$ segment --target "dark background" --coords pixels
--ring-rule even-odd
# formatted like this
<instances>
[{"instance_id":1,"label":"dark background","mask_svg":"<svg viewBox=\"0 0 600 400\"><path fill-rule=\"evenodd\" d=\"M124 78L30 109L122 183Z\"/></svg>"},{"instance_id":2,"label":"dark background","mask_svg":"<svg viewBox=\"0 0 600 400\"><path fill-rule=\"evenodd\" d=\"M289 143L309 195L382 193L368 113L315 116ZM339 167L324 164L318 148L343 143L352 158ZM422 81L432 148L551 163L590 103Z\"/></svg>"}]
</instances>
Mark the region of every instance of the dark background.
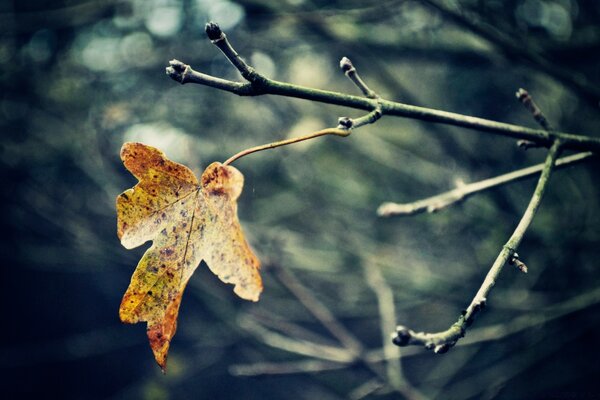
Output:
<instances>
[{"instance_id":1,"label":"dark background","mask_svg":"<svg viewBox=\"0 0 600 400\"><path fill-rule=\"evenodd\" d=\"M265 290L258 304L245 303L201 265L186 291L165 377L153 361L143 325L122 325L118 320L118 304L144 248L126 251L116 237L115 195L136 183L119 162L119 149L124 141L140 141L161 148L169 157L200 171L214 160L223 160L244 148L336 125L338 116L360 117L360 111L273 96L243 98L203 86L176 84L163 73L169 59L177 58L204 72L230 79L241 78L204 35L202 26L210 20L218 21L239 53L264 74L278 80L356 94L357 90L336 66L342 56L350 57L372 89L389 99L534 127L536 123L513 95L520 86L529 90L555 127L568 132L598 135L600 79L600 3L593 0L556 0L458 1L459 8L439 9L444 1L224 1L192 0L68 1L0 2L0 165L2 206L0 372L3 398L119 399L244 398L395 398L392 380L406 396L409 384L428 399L599 399L600 246L599 162L593 161L555 173L541 209L518 252L531 269L526 276L507 266L489 299L489 306L459 345L443 356L418 348L386 350L402 361L381 362L382 344L390 339L368 278L379 273L394 295L395 321L417 330L445 330L472 298L494 258L518 222L536 182L529 180L483 194L442 212L399 219L378 219L374 211L382 201L412 201L453 188L457 181L472 182L543 161L543 149L519 150L511 138L391 117L356 131L348 139L325 138L247 157L235 164L247 177L238 211L248 238L262 260ZM337 363L334 371L277 375L260 369L275 364L318 359L295 353L289 340L340 346L281 283L279 268L291 273L373 354L380 377L362 363Z\"/></svg>"}]
</instances>

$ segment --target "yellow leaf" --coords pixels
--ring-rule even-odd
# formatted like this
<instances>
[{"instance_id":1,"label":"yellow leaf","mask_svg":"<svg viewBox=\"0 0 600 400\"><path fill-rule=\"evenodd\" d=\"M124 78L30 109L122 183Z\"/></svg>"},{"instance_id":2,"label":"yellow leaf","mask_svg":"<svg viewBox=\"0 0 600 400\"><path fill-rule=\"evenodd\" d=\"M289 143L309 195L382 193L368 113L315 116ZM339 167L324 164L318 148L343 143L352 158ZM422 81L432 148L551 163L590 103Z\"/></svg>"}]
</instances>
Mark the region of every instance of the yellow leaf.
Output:
<instances>
[{"instance_id":1,"label":"yellow leaf","mask_svg":"<svg viewBox=\"0 0 600 400\"><path fill-rule=\"evenodd\" d=\"M165 370L170 342L176 330L178 312L183 292L191 276L202 260L223 282L234 284L234 292L243 299L257 301L262 290L262 282L259 273L260 263L246 241L237 216L237 200L243 189L243 176L236 168L216 162L209 165L203 173L199 183L191 169L171 161L158 149L139 143L125 143L120 153L125 166L139 181L137 185L118 196L116 203L118 222L117 234L123 246L132 249L152 239L153 243L139 262L120 305L120 319L127 323L147 322L147 334L157 363Z\"/></svg>"}]
</instances>

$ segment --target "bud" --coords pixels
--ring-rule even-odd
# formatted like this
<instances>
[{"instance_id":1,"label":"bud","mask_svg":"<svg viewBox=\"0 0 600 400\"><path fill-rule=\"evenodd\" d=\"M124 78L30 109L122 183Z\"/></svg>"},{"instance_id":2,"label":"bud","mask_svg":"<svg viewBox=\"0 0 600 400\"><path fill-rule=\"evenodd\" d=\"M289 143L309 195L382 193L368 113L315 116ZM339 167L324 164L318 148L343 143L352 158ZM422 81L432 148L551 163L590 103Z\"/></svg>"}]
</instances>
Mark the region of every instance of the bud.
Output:
<instances>
[{"instance_id":1,"label":"bud","mask_svg":"<svg viewBox=\"0 0 600 400\"><path fill-rule=\"evenodd\" d=\"M341 128L344 129L351 129L353 125L353 121L351 118L347 117L342 117L338 119L338 123Z\"/></svg>"},{"instance_id":2,"label":"bud","mask_svg":"<svg viewBox=\"0 0 600 400\"><path fill-rule=\"evenodd\" d=\"M219 39L222 38L223 34L218 24L217 23L210 21L212 22L208 22L205 26L205 31L209 39L214 41Z\"/></svg>"},{"instance_id":3,"label":"bud","mask_svg":"<svg viewBox=\"0 0 600 400\"><path fill-rule=\"evenodd\" d=\"M354 67L351 61L347 57L343 57L340 61L340 67L345 74L355 68Z\"/></svg>"}]
</instances>

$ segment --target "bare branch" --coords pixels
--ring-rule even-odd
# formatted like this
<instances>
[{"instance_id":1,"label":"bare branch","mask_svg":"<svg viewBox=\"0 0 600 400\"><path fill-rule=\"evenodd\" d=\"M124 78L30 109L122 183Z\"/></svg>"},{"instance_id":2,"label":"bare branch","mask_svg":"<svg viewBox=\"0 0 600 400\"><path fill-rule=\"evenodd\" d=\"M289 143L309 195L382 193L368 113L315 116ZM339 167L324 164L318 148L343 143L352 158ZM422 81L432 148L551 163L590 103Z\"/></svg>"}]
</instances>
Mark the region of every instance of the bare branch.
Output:
<instances>
[{"instance_id":1,"label":"bare branch","mask_svg":"<svg viewBox=\"0 0 600 400\"><path fill-rule=\"evenodd\" d=\"M424 3L438 10L455 23L469 30L493 44L504 53L510 59L517 57L560 82L573 89L596 105L600 99L600 88L581 74L573 71L563 69L543 56L543 51L530 43L525 47L523 40L515 40L514 35L508 35L478 20L477 16L466 12L453 2L438 0L420 0Z\"/></svg>"},{"instance_id":2,"label":"bare branch","mask_svg":"<svg viewBox=\"0 0 600 400\"><path fill-rule=\"evenodd\" d=\"M347 127L348 129L361 127L361 126L374 123L383 116L383 111L381 103L381 99L377 93L369 88L359 75L356 69L348 57L343 57L340 62L340 67L348 78L362 91L365 97L376 100L375 108L367 114L362 117L354 119L344 117L340 119L340 124Z\"/></svg>"},{"instance_id":3,"label":"bare branch","mask_svg":"<svg viewBox=\"0 0 600 400\"><path fill-rule=\"evenodd\" d=\"M251 83L259 83L260 80L264 78L245 62L233 48L225 35L221 30L218 24L214 22L208 22L205 27L206 34L213 44L219 48L226 57L240 73L244 79Z\"/></svg>"},{"instance_id":4,"label":"bare branch","mask_svg":"<svg viewBox=\"0 0 600 400\"><path fill-rule=\"evenodd\" d=\"M529 227L538 209L548 184L555 163L561 148L560 140L556 140L548 152L542 172L528 206L515 230L507 242L503 247L469 306L463 312L456 323L445 331L434 333L416 332L403 326L398 326L396 333L393 337L393 341L397 346L422 345L428 349L432 349L437 353L444 353L454 346L458 340L464 336L467 328L471 325L476 315L485 307L488 295L495 283L498 276L506 263L515 253L525 233Z\"/></svg>"},{"instance_id":5,"label":"bare branch","mask_svg":"<svg viewBox=\"0 0 600 400\"><path fill-rule=\"evenodd\" d=\"M273 269L277 278L300 302L340 343L356 356L364 352L362 344L341 324L330 310L317 299L314 296L290 271L280 267L279 265L275 265Z\"/></svg>"},{"instance_id":6,"label":"bare branch","mask_svg":"<svg viewBox=\"0 0 600 400\"><path fill-rule=\"evenodd\" d=\"M454 113L429 108L410 105L387 100L355 96L347 94L301 86L269 79L259 74L242 60L223 34L219 29L221 35L217 36L215 31L211 31L211 37L217 37L213 41L244 77L249 82L245 83L229 81L195 71L189 65L177 60L172 60L165 71L172 79L183 84L194 83L208 86L223 90L243 96L253 96L269 94L303 99L369 111L366 120L370 120L378 115L377 109L379 106L382 115L410 118L429 122L446 124L534 142L548 148L557 139L561 140L565 149L572 149L592 151L600 151L600 138L585 136L553 131L549 132L542 129L535 129Z\"/></svg>"},{"instance_id":7,"label":"bare branch","mask_svg":"<svg viewBox=\"0 0 600 400\"><path fill-rule=\"evenodd\" d=\"M327 361L310 359L304 360L285 362L265 362L249 364L241 364L233 365L229 368L229 372L235 376L248 376L271 375L282 375L295 374L310 373L337 370L348 368L348 364L342 363L338 363Z\"/></svg>"},{"instance_id":8,"label":"bare branch","mask_svg":"<svg viewBox=\"0 0 600 400\"><path fill-rule=\"evenodd\" d=\"M381 380L377 378L372 379L367 381L360 385L354 389L347 395L350 400L360 400L369 396L384 388L384 384Z\"/></svg>"},{"instance_id":9,"label":"bare branch","mask_svg":"<svg viewBox=\"0 0 600 400\"><path fill-rule=\"evenodd\" d=\"M377 210L377 214L382 217L403 216L413 215L425 212L432 213L461 202L473 195L479 193L531 177L541 172L544 168L545 164L541 163L536 165L484 180L461 186L449 191L434 196L409 203L402 204L390 202L383 203ZM561 169L584 161L593 156L592 152L584 152L558 159L554 169Z\"/></svg>"},{"instance_id":10,"label":"bare branch","mask_svg":"<svg viewBox=\"0 0 600 400\"><path fill-rule=\"evenodd\" d=\"M347 57L343 57L340 62L340 67L348 78L359 88L366 97L374 99L378 98L378 95L366 85L366 83L362 80L353 64Z\"/></svg>"},{"instance_id":11,"label":"bare branch","mask_svg":"<svg viewBox=\"0 0 600 400\"><path fill-rule=\"evenodd\" d=\"M388 380L393 387L398 388L402 387L403 381L403 375L400 363L395 359L399 359L399 350L388 342L387 336L395 324L395 308L393 294L391 289L384 279L378 266L374 264L367 265L363 263L364 274L366 281L377 297L381 330L384 337L383 350L386 360L386 368Z\"/></svg>"},{"instance_id":12,"label":"bare branch","mask_svg":"<svg viewBox=\"0 0 600 400\"><path fill-rule=\"evenodd\" d=\"M389 341L388 336L395 323L395 308L393 292L391 288L385 280L378 265L374 263L367 265L363 263L364 274L366 281L377 297L381 332L383 337L383 351L385 358L386 371L388 384L395 390L401 393L408 399L424 399L425 397L410 384L404 375L400 361L400 353L396 347Z\"/></svg>"},{"instance_id":13,"label":"bare branch","mask_svg":"<svg viewBox=\"0 0 600 400\"><path fill-rule=\"evenodd\" d=\"M347 349L339 347L325 345L306 340L297 340L270 330L264 327L255 320L253 320L249 317L241 317L239 323L241 327L265 344L288 352L311 357L322 360L332 361L340 363L351 363L356 361L355 356L349 353Z\"/></svg>"}]
</instances>

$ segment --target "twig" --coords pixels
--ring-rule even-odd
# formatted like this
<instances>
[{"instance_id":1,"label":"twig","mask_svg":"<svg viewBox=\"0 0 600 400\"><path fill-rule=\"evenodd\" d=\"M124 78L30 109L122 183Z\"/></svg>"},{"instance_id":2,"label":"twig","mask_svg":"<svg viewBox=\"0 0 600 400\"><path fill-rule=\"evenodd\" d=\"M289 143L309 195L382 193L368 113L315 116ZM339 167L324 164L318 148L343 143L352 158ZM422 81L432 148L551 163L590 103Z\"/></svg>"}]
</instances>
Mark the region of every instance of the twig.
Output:
<instances>
[{"instance_id":1,"label":"twig","mask_svg":"<svg viewBox=\"0 0 600 400\"><path fill-rule=\"evenodd\" d=\"M338 127L334 128L329 128L318 131L299 137L270 143L263 145L253 147L239 152L228 159L222 164L227 165L249 154L292 144L326 135L332 135L344 137L349 136L352 130L360 127L364 125L374 123L383 116L380 103L378 102L374 110L362 117L355 119L344 117L338 119ZM233 64L248 81L253 82L259 79L265 79L243 61L231 46L224 35L215 23L208 23L206 30L209 38L216 37L211 41L216 44ZM367 97L379 100L379 96L375 92L368 88L359 76L356 70L349 59L345 57L340 61L340 66L345 73L363 92Z\"/></svg>"},{"instance_id":2,"label":"twig","mask_svg":"<svg viewBox=\"0 0 600 400\"><path fill-rule=\"evenodd\" d=\"M381 389L385 386L383 382L376 378L367 381L360 385L354 389L347 395L350 400L360 400L364 398L375 393Z\"/></svg>"},{"instance_id":3,"label":"twig","mask_svg":"<svg viewBox=\"0 0 600 400\"><path fill-rule=\"evenodd\" d=\"M229 368L229 372L235 376L247 376L270 375L283 375L329 371L348 368L348 364L325 361L309 359L310 360L304 360L285 362L264 362L249 364L241 364L233 365Z\"/></svg>"},{"instance_id":4,"label":"twig","mask_svg":"<svg viewBox=\"0 0 600 400\"><path fill-rule=\"evenodd\" d=\"M514 34L507 35L499 31L488 24L478 21L474 15L466 13L457 7L451 8L448 1L430 0L420 0L425 3L438 10L460 26L464 27L493 44L505 53L506 57L510 59L517 57L535 67L539 70L559 81L578 92L596 105L600 97L600 88L592 83L581 74L560 68L557 64L550 61L542 55L542 50L530 44L524 48L522 40L515 40Z\"/></svg>"},{"instance_id":5,"label":"twig","mask_svg":"<svg viewBox=\"0 0 600 400\"><path fill-rule=\"evenodd\" d=\"M380 270L379 266L374 263L368 265L362 262L366 281L376 296L378 305L381 331L383 338L383 351L385 360L387 379L388 384L395 390L401 393L408 399L422 399L425 397L413 387L407 380L404 375L400 361L400 354L399 349L392 344L388 338L389 332L394 329L396 312L395 310L394 299L392 290L385 280Z\"/></svg>"},{"instance_id":6,"label":"twig","mask_svg":"<svg viewBox=\"0 0 600 400\"><path fill-rule=\"evenodd\" d=\"M233 48L223 32L221 30L218 24L213 22L208 22L205 27L206 34L213 44L215 44L232 64L241 74L243 78L252 83L264 78L245 62Z\"/></svg>"},{"instance_id":7,"label":"twig","mask_svg":"<svg viewBox=\"0 0 600 400\"><path fill-rule=\"evenodd\" d=\"M471 325L475 317L486 305L487 297L503 267L516 251L526 231L530 225L538 209L547 186L556 160L561 148L561 142L556 140L548 152L542 172L528 206L514 232L504 246L490 269L481 286L468 307L463 312L457 322L445 331L435 333L415 332L403 326L398 326L396 333L393 337L393 342L398 346L417 345L422 345L429 349L433 349L437 353L444 353L454 346L458 340L464 336L467 328Z\"/></svg>"},{"instance_id":8,"label":"twig","mask_svg":"<svg viewBox=\"0 0 600 400\"><path fill-rule=\"evenodd\" d=\"M273 268L276 277L300 302L340 343L356 356L364 352L362 344L340 323L332 312L324 305L294 276L292 272L274 264Z\"/></svg>"},{"instance_id":9,"label":"twig","mask_svg":"<svg viewBox=\"0 0 600 400\"><path fill-rule=\"evenodd\" d=\"M364 125L370 124L375 122L383 116L383 111L380 96L374 91L369 88L359 75L356 69L348 57L343 57L340 62L340 67L345 74L361 91L367 98L376 100L375 108L367 114L362 117L354 119L344 117L339 120L340 125L344 126L349 129L353 128L355 129Z\"/></svg>"},{"instance_id":10,"label":"twig","mask_svg":"<svg viewBox=\"0 0 600 400\"><path fill-rule=\"evenodd\" d=\"M239 323L242 328L251 333L258 339L269 346L293 353L311 357L318 359L343 363L351 363L355 362L355 356L351 354L344 348L325 345L306 340L296 340L272 331L260 325L257 321L250 319L250 317L240 317Z\"/></svg>"},{"instance_id":11,"label":"twig","mask_svg":"<svg viewBox=\"0 0 600 400\"><path fill-rule=\"evenodd\" d=\"M223 163L224 165L228 165L237 160L247 155L257 152L292 144L303 141L308 140L322 136L331 135L344 137L348 136L352 132L348 129L336 128L329 128L311 133L300 137L283 140L249 148L239 152L232 156Z\"/></svg>"},{"instance_id":12,"label":"twig","mask_svg":"<svg viewBox=\"0 0 600 400\"><path fill-rule=\"evenodd\" d=\"M525 90L526 89L521 88L516 92L516 96L519 100L532 115L536 121L541 125L543 129L549 131L554 130L550 124L541 110L533 100L530 94Z\"/></svg>"},{"instance_id":13,"label":"twig","mask_svg":"<svg viewBox=\"0 0 600 400\"><path fill-rule=\"evenodd\" d=\"M545 164L541 163L536 165L491 178L458 187L452 190L434 196L409 203L402 204L390 202L383 203L377 210L377 214L382 217L403 216L413 215L425 212L431 213L439 211L445 208L463 201L475 194L479 193L528 178L537 174L543 170ZM593 156L592 152L584 152L561 158L556 161L555 169L559 169L582 162Z\"/></svg>"},{"instance_id":14,"label":"twig","mask_svg":"<svg viewBox=\"0 0 600 400\"><path fill-rule=\"evenodd\" d=\"M374 91L369 88L359 75L356 69L352 63L347 57L343 57L340 61L340 67L344 72L347 77L361 90L366 97L374 99L378 98L378 95Z\"/></svg>"},{"instance_id":15,"label":"twig","mask_svg":"<svg viewBox=\"0 0 600 400\"><path fill-rule=\"evenodd\" d=\"M382 114L392 116L410 118L429 122L440 123L526 140L538 143L543 146L548 147L553 143L554 139L561 139L564 148L569 149L600 151L600 138L598 138L553 131L549 132L542 129L535 129L423 107L414 106L382 99L367 98L337 92L305 87L269 79L259 74L242 60L229 43L223 33L217 37L214 32L210 35L218 39L211 39L249 82L244 83L225 80L195 71L189 65L177 60L170 61L170 66L166 68L166 73L174 80L182 84L191 83L201 84L244 96L255 96L267 94L298 98L375 112L379 106ZM375 113L368 118L374 117Z\"/></svg>"},{"instance_id":16,"label":"twig","mask_svg":"<svg viewBox=\"0 0 600 400\"><path fill-rule=\"evenodd\" d=\"M288 270L276 265L271 268L276 271L275 275L279 280L300 302L330 333L342 343L346 350L346 354L352 358L346 362L350 365L352 362L362 364L376 376L383 381L387 381L388 377L379 367L376 363L370 360L361 342L339 322L333 313L323 304ZM390 385L393 390L401 393L409 399L416 398L412 391L406 389L406 387L396 387L396 385Z\"/></svg>"},{"instance_id":17,"label":"twig","mask_svg":"<svg viewBox=\"0 0 600 400\"><path fill-rule=\"evenodd\" d=\"M377 299L381 329L384 338L383 345L383 351L387 361L386 368L388 380L394 388L401 388L403 383L403 376L399 359L399 349L391 344L387 338L389 333L393 328L395 324L395 316L396 314L393 295L392 291L385 281L378 266L373 263L368 266L362 262L366 281L375 294Z\"/></svg>"}]
</instances>

